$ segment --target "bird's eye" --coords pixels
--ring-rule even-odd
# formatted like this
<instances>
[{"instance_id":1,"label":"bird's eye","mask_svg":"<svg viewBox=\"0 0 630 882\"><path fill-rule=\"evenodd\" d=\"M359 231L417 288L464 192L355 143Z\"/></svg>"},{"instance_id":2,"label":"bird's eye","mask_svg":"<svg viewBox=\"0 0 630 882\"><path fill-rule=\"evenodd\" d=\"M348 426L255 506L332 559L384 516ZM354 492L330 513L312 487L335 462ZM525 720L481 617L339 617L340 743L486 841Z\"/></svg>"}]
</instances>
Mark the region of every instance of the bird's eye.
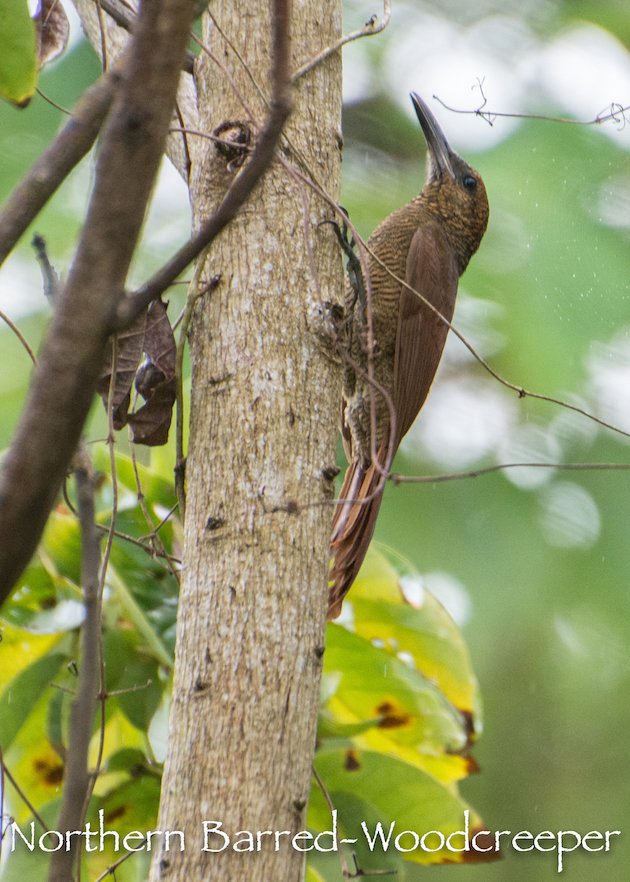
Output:
<instances>
[{"instance_id":1,"label":"bird's eye","mask_svg":"<svg viewBox=\"0 0 630 882\"><path fill-rule=\"evenodd\" d=\"M476 189L477 185L477 181L475 177L471 175L465 175L462 182L464 187L469 191L472 192Z\"/></svg>"}]
</instances>

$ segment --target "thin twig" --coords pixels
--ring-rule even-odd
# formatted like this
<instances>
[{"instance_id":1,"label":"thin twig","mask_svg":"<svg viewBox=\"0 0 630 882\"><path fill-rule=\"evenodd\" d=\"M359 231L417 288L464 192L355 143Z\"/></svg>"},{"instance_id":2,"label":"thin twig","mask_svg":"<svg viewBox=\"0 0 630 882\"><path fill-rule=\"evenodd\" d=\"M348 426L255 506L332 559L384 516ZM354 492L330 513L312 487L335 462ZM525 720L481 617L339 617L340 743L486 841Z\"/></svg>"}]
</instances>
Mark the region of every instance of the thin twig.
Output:
<instances>
[{"instance_id":1,"label":"thin twig","mask_svg":"<svg viewBox=\"0 0 630 882\"><path fill-rule=\"evenodd\" d=\"M181 559L173 555L164 554L158 550L152 550L146 538L138 538L116 529L111 532L115 538L128 542L141 548L148 554L153 555L158 558L165 558L177 565L181 565ZM102 533L109 534L112 525L106 525L96 524L96 528Z\"/></svg>"},{"instance_id":2,"label":"thin twig","mask_svg":"<svg viewBox=\"0 0 630 882\"><path fill-rule=\"evenodd\" d=\"M611 120L619 124L622 129L627 122L626 113L630 112L630 105L623 105L612 101L608 108L593 118L586 120L542 114L536 114L509 112L501 112L486 110L487 99L483 89L483 80L478 80L475 88L479 89L483 103L474 109L467 109L455 108L449 105L435 94L431 97L447 110L454 113L466 115L475 115L481 117L491 126L496 118L524 119L584 126L600 125Z\"/></svg>"},{"instance_id":3,"label":"thin twig","mask_svg":"<svg viewBox=\"0 0 630 882\"><path fill-rule=\"evenodd\" d=\"M138 503L149 528L150 532L146 538L149 544L149 549L148 553L152 556L160 555L165 560L170 571L179 585L179 574L171 562L163 542L158 532L162 522L157 526L153 523L153 519L146 503L146 499L141 482L138 468L136 452L136 445L130 442L131 458L137 495Z\"/></svg>"},{"instance_id":4,"label":"thin twig","mask_svg":"<svg viewBox=\"0 0 630 882\"><path fill-rule=\"evenodd\" d=\"M255 116L245 97L238 87L234 78L229 70L217 55L197 36L193 35L192 39L199 46L201 50L219 69L229 83L232 91L245 111L251 121L254 122ZM250 80L268 109L268 104L262 89L254 77L235 44L230 40L221 27L218 21L209 9L209 15L216 30L227 44L241 64L248 75Z\"/></svg>"},{"instance_id":5,"label":"thin twig","mask_svg":"<svg viewBox=\"0 0 630 882\"><path fill-rule=\"evenodd\" d=\"M63 113L64 115L71 116L72 112L57 103L43 92L38 86L36 89L37 94L47 103L57 110Z\"/></svg>"},{"instance_id":6,"label":"thin twig","mask_svg":"<svg viewBox=\"0 0 630 882\"><path fill-rule=\"evenodd\" d=\"M139 684L122 689L107 691L107 698L130 694L148 689L152 685L153 681L149 678L145 683Z\"/></svg>"},{"instance_id":7,"label":"thin twig","mask_svg":"<svg viewBox=\"0 0 630 882\"><path fill-rule=\"evenodd\" d=\"M155 527L153 533L157 534L165 524L169 521L171 517L177 509L177 502L168 510L167 514L163 516Z\"/></svg>"},{"instance_id":8,"label":"thin twig","mask_svg":"<svg viewBox=\"0 0 630 882\"><path fill-rule=\"evenodd\" d=\"M175 556L151 547L150 542L151 533L145 537L139 538L123 532L117 529L112 529L113 524L105 525L99 523L95 523L96 530L103 534L112 534L114 538L130 543L142 549L150 556L159 558L163 558L174 565L181 566L182 560ZM76 517L79 517L77 511L68 495L66 482L63 483L62 490L65 504L71 513ZM176 503L158 524L153 532L157 533L168 520L177 507ZM168 570L172 571L169 565Z\"/></svg>"},{"instance_id":9,"label":"thin twig","mask_svg":"<svg viewBox=\"0 0 630 882\"><path fill-rule=\"evenodd\" d=\"M101 882L111 875L115 875L116 869L136 853L135 851L130 851L125 854L116 861L101 874L94 882Z\"/></svg>"},{"instance_id":10,"label":"thin twig","mask_svg":"<svg viewBox=\"0 0 630 882\"><path fill-rule=\"evenodd\" d=\"M417 475L409 476L396 473L391 473L388 478L396 485L404 483L425 483L430 484L478 477L506 470L518 468L563 470L568 471L621 471L630 470L630 463L604 463L600 462L588 463L534 462L515 462L511 463L502 463L461 472L456 472L434 475Z\"/></svg>"},{"instance_id":11,"label":"thin twig","mask_svg":"<svg viewBox=\"0 0 630 882\"><path fill-rule=\"evenodd\" d=\"M37 365L37 360L34 352L30 345L20 330L17 326L4 311L0 310L0 320L4 322L8 326L18 339L30 358L33 364Z\"/></svg>"},{"instance_id":12,"label":"thin twig","mask_svg":"<svg viewBox=\"0 0 630 882\"><path fill-rule=\"evenodd\" d=\"M320 790L330 812L332 818L335 816L336 808L333 802L331 795L313 763L312 768L313 776ZM350 874L343 847L338 852L338 857L343 877L348 879Z\"/></svg>"},{"instance_id":13,"label":"thin twig","mask_svg":"<svg viewBox=\"0 0 630 882\"><path fill-rule=\"evenodd\" d=\"M347 44L358 39L380 33L388 26L391 16L391 0L384 0L383 5L383 15L380 22L374 14L363 27L352 32L342 37L295 71L292 77L292 82L295 82L304 75Z\"/></svg>"},{"instance_id":14,"label":"thin twig","mask_svg":"<svg viewBox=\"0 0 630 882\"><path fill-rule=\"evenodd\" d=\"M180 519L183 524L185 521L186 502L185 485L185 460L183 436L184 432L183 362L185 348L195 305L200 297L217 287L220 281L220 275L214 275L208 283L190 291L187 299L182 318L181 328L176 351L176 444L175 485Z\"/></svg>"},{"instance_id":15,"label":"thin twig","mask_svg":"<svg viewBox=\"0 0 630 882\"><path fill-rule=\"evenodd\" d=\"M82 648L77 693L71 709L67 758L64 773L64 785L62 801L57 829L64 832L79 829L83 826L87 807L86 798L90 790L90 777L88 756L99 686L100 669L99 650L101 623L101 607L98 587L100 556L98 535L95 529L94 477L89 459L84 451L77 456L79 463L75 468L75 476L81 536L81 565L85 612L85 617L82 627ZM80 864L81 854L74 836L68 848L54 852L51 857L48 876L49 882L66 882L74 877L73 866Z\"/></svg>"},{"instance_id":16,"label":"thin twig","mask_svg":"<svg viewBox=\"0 0 630 882\"><path fill-rule=\"evenodd\" d=\"M116 336L112 340L112 361L107 403L108 425L108 445L112 491L112 498L111 517L101 564L98 581L98 588L99 604L102 602L106 579L114 538L115 525L118 511L118 492L117 471L115 451L115 433L113 423L114 401L118 364L118 348ZM84 812L87 813L88 806L101 768L104 751L106 712L106 675L102 633L100 629L95 650L98 654L100 681L99 695L100 702L99 740L95 767L85 799Z\"/></svg>"}]
</instances>

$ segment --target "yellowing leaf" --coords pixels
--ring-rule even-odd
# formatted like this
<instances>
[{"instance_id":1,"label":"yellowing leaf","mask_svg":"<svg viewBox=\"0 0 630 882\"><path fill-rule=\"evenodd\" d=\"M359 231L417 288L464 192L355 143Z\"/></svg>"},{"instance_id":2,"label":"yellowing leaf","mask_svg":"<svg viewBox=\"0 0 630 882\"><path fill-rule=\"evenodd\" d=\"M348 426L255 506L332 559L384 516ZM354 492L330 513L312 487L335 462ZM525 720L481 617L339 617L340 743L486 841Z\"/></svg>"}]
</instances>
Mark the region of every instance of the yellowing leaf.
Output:
<instances>
[{"instance_id":1,"label":"yellowing leaf","mask_svg":"<svg viewBox=\"0 0 630 882\"><path fill-rule=\"evenodd\" d=\"M408 564L400 557L384 549L371 548L361 572L345 602L350 604L354 613L353 630L370 641L378 641L391 655L406 659L428 679L435 683L453 705L468 717L472 734L480 729L480 699L477 681L473 672L467 647L457 627L441 604L426 590L422 591L420 600L412 604L406 600L401 583L402 576L415 575Z\"/></svg>"},{"instance_id":2,"label":"yellowing leaf","mask_svg":"<svg viewBox=\"0 0 630 882\"><path fill-rule=\"evenodd\" d=\"M36 29L29 13L27 0L0 0L0 96L19 106L25 106L34 93L36 84L37 65Z\"/></svg>"},{"instance_id":3,"label":"yellowing leaf","mask_svg":"<svg viewBox=\"0 0 630 882\"><path fill-rule=\"evenodd\" d=\"M41 697L50 690L52 682L57 672L65 660L65 655L61 653L49 652L25 669L6 686L0 698L0 746L5 750L7 749Z\"/></svg>"},{"instance_id":4,"label":"yellowing leaf","mask_svg":"<svg viewBox=\"0 0 630 882\"><path fill-rule=\"evenodd\" d=\"M330 630L324 668L326 673L338 672L338 686L325 707L334 720L342 725L364 723L355 734L348 730L354 745L395 755L409 763L417 766L442 781L454 781L466 776L471 769L471 761L468 757L469 735L466 719L451 705L437 687L416 670L372 643L340 626L332 625ZM372 725L367 727L364 722L372 720Z\"/></svg>"}]
</instances>

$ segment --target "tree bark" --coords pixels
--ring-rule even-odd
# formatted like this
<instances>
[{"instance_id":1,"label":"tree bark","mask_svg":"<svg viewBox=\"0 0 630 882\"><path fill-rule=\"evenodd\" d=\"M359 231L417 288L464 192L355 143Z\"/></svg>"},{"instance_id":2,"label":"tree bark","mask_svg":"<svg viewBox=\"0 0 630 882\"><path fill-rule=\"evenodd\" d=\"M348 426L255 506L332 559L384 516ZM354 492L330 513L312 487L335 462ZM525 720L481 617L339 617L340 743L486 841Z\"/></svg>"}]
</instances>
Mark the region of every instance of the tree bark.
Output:
<instances>
[{"instance_id":1,"label":"tree bark","mask_svg":"<svg viewBox=\"0 0 630 882\"><path fill-rule=\"evenodd\" d=\"M156 853L151 880L298 880L303 872L303 855L284 840L276 852L272 837L263 837L261 853L202 852L201 822L221 821L224 832L304 829L314 747L327 594L328 548L332 492L330 469L334 464L337 427L338 370L322 353L309 329L309 310L321 300L338 299L342 283L341 261L329 226L317 226L332 214L329 207L276 162L234 222L221 234L196 272L196 286L220 272L220 286L197 303L191 335L192 387L191 426L186 476L188 489L183 576L179 610L175 678L159 827L186 831L186 850ZM219 28L207 23L205 38L229 75L204 55L197 68L198 109L204 131L211 132L227 120L253 128L238 95L243 97L260 127L268 112L253 81L269 96L270 4L216 0L210 8ZM340 58L334 55L297 83L294 108L281 153L304 173L306 164L337 200L340 158ZM305 0L294 5L291 21L294 69L340 36L341 13L339 0ZM191 170L191 196L195 227L214 209L237 171L209 141L199 165Z\"/></svg>"}]
</instances>

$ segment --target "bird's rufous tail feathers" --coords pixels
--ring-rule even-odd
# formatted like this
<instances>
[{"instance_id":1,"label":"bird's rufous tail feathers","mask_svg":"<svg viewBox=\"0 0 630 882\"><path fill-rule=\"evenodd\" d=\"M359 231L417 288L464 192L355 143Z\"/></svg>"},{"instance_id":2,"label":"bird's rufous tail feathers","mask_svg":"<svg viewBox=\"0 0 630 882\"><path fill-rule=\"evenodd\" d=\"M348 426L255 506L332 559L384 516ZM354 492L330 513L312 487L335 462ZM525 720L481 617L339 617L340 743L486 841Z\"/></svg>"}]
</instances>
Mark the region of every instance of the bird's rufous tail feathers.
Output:
<instances>
[{"instance_id":1,"label":"bird's rufous tail feathers","mask_svg":"<svg viewBox=\"0 0 630 882\"><path fill-rule=\"evenodd\" d=\"M383 493L383 478L388 452L386 444L377 451L377 461L366 465L357 460L352 461L348 467L339 496L340 500L334 513L331 543L333 562L330 579L328 619L335 619L340 613L343 599L348 592L360 569L372 537Z\"/></svg>"}]
</instances>

